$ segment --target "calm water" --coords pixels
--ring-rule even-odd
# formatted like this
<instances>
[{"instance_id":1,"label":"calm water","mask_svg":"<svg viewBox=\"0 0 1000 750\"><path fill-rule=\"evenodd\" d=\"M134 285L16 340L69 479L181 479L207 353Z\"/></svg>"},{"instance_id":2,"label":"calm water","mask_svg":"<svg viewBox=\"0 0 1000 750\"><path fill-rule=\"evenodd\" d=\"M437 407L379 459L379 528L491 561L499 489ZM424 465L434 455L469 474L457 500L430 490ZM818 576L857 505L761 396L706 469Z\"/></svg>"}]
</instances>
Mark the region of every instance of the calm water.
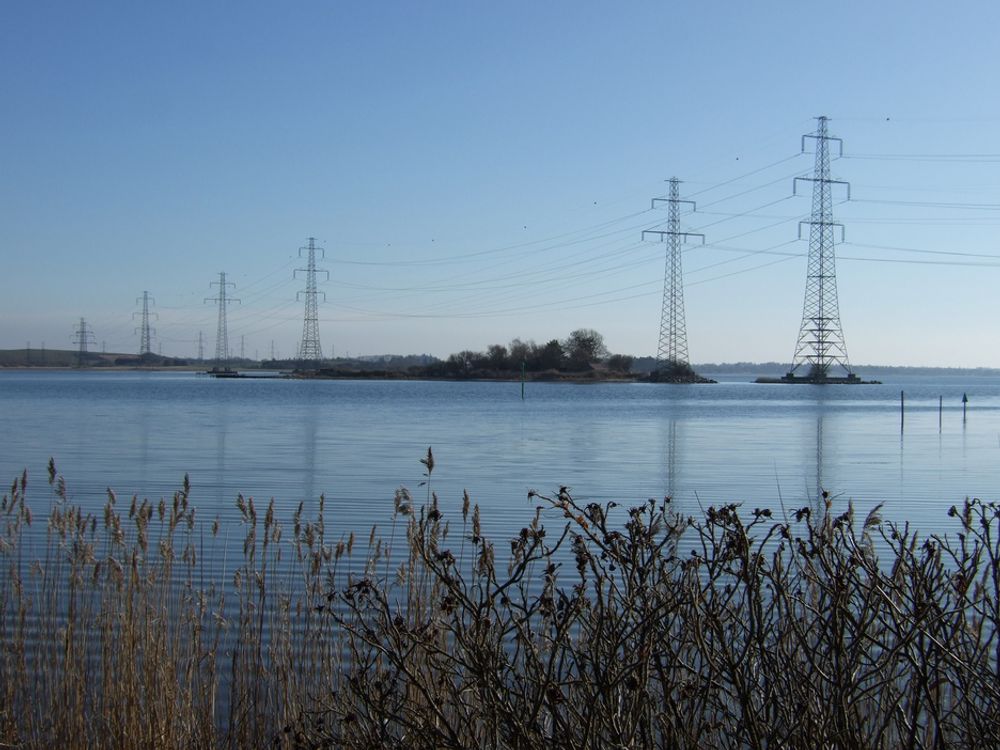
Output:
<instances>
[{"instance_id":1,"label":"calm water","mask_svg":"<svg viewBox=\"0 0 1000 750\"><path fill-rule=\"evenodd\" d=\"M30 499L37 515L48 506L45 465L51 455L65 478L72 501L97 510L109 486L121 496L169 497L188 473L200 517L236 518L236 493L277 501L287 518L299 501L326 495L331 527L364 531L391 518L393 490L403 484L418 494L424 468L418 461L432 445L437 463L432 482L446 510L459 508L463 488L481 505L486 528L503 535L521 527L533 513L526 491L552 492L566 484L577 498L636 502L669 494L686 513L703 506L740 500L751 507L800 507L825 488L842 508L851 497L860 513L883 501L888 519L913 521L924 531L947 529L946 508L968 496L1000 499L1000 379L986 377L900 378L880 386L846 387L782 386L732 382L701 386L528 384L526 401L520 399L520 384L358 381L218 380L188 373L0 372L0 478L7 484L27 467ZM907 391L905 429L900 431L899 390ZM967 423L962 420L961 394L970 396ZM940 430L938 396L945 398Z\"/></svg>"}]
</instances>

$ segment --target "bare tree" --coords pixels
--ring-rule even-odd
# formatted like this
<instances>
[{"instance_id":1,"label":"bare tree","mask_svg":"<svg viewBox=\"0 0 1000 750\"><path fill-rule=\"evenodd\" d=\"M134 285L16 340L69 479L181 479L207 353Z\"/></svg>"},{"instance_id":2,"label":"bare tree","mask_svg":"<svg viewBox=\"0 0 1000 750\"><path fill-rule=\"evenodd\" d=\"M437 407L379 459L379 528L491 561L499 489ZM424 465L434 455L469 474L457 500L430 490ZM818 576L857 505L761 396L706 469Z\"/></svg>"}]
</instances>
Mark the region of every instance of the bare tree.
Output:
<instances>
[{"instance_id":1,"label":"bare tree","mask_svg":"<svg viewBox=\"0 0 1000 750\"><path fill-rule=\"evenodd\" d=\"M581 328L573 331L562 345L570 365L574 369L584 369L593 362L599 361L608 356L608 350L600 333L592 329Z\"/></svg>"}]
</instances>

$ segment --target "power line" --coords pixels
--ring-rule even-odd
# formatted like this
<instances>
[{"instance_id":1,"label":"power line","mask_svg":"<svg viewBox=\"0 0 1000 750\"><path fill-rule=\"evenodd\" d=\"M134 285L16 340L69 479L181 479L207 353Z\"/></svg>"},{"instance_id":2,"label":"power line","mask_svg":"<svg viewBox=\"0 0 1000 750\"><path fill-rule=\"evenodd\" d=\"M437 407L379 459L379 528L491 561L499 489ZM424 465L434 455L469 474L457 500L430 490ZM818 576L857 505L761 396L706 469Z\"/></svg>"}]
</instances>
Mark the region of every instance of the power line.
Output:
<instances>
[{"instance_id":1,"label":"power line","mask_svg":"<svg viewBox=\"0 0 1000 750\"><path fill-rule=\"evenodd\" d=\"M798 159L801 155L801 151L764 166L743 174L721 182L706 188L690 193L690 197L695 197L719 188L739 181L746 178L793 160Z\"/></svg>"},{"instance_id":2,"label":"power line","mask_svg":"<svg viewBox=\"0 0 1000 750\"><path fill-rule=\"evenodd\" d=\"M303 331L298 357L302 360L316 363L322 359L322 350L320 342L318 326L318 310L317 295L326 293L317 292L316 279L316 272L329 274L326 270L316 269L316 251L322 252L325 258L325 249L315 245L315 238L309 237L308 246L299 249L300 258L303 250L307 250L307 269L296 269L296 273L303 270L306 274L306 289L298 294L305 295L305 303Z\"/></svg>"},{"instance_id":3,"label":"power line","mask_svg":"<svg viewBox=\"0 0 1000 750\"><path fill-rule=\"evenodd\" d=\"M675 371L688 367L689 363L684 304L681 247L689 238L698 237L704 245L705 235L680 231L680 204L689 204L693 209L695 205L692 201L679 199L679 180L672 176L670 183L669 196L665 201L668 207L667 231L647 230L642 233L643 240L647 235L654 235L667 245L666 252L657 359L657 368ZM653 206L660 199L653 199Z\"/></svg>"},{"instance_id":4,"label":"power line","mask_svg":"<svg viewBox=\"0 0 1000 750\"><path fill-rule=\"evenodd\" d=\"M78 345L78 367L84 367L87 358L88 348L90 344L96 345L96 338L93 332L89 327L85 319L81 316L77 330L75 328L73 343Z\"/></svg>"},{"instance_id":5,"label":"power line","mask_svg":"<svg viewBox=\"0 0 1000 750\"><path fill-rule=\"evenodd\" d=\"M579 234L601 230L613 225L648 213L651 209L646 209L579 230L572 231L539 239L440 258L410 259L386 261L362 261L339 258L331 262L340 264L368 266L391 266L438 265L452 263L495 254L542 245ZM595 237L585 237L565 242L559 242L542 250L550 250L610 235L599 235Z\"/></svg>"},{"instance_id":6,"label":"power line","mask_svg":"<svg viewBox=\"0 0 1000 750\"><path fill-rule=\"evenodd\" d=\"M690 282L686 282L688 286L693 286L712 282L758 270L765 268L794 259L802 257L801 254L786 254L786 255L759 265L704 279Z\"/></svg>"},{"instance_id":7,"label":"power line","mask_svg":"<svg viewBox=\"0 0 1000 750\"><path fill-rule=\"evenodd\" d=\"M746 211L741 213L730 214L726 214L724 218L699 226L698 229L700 230L716 226L725 222L740 218L768 218L766 217L752 217L755 212L784 202L790 200L793 196L787 195L778 199ZM779 218L783 221L793 220L799 217L769 217L772 218Z\"/></svg>"},{"instance_id":8,"label":"power line","mask_svg":"<svg viewBox=\"0 0 1000 750\"><path fill-rule=\"evenodd\" d=\"M755 250L747 250L743 248L733 248L720 246L715 244L711 245L712 249L739 252L743 254L738 257L719 261L691 270L688 274L700 273L707 270L739 261L751 257L762 255L780 255L784 258L798 258L803 257L803 253L779 253L774 251L778 248L798 243L799 239L792 239L767 248ZM735 272L730 274L726 274L727 277L740 272ZM691 283L705 283L703 281Z\"/></svg>"},{"instance_id":9,"label":"power line","mask_svg":"<svg viewBox=\"0 0 1000 750\"><path fill-rule=\"evenodd\" d=\"M708 208L749 194L786 181L806 173L804 170L797 170L796 172L782 176L764 184L750 188L741 192L703 204L703 208Z\"/></svg>"},{"instance_id":10,"label":"power line","mask_svg":"<svg viewBox=\"0 0 1000 750\"><path fill-rule=\"evenodd\" d=\"M219 272L219 282L211 282L210 286L219 286L219 292L217 297L205 298L205 302L218 302L218 315L215 360L216 369L228 369L228 362L230 358L226 314L228 302L241 302L237 299L227 297L227 287L231 286L235 288L235 283L226 281L226 272Z\"/></svg>"},{"instance_id":11,"label":"power line","mask_svg":"<svg viewBox=\"0 0 1000 750\"><path fill-rule=\"evenodd\" d=\"M506 287L495 283L501 279L518 279L518 285L533 283L538 284L554 281L565 282L569 279L585 277L591 274L575 274L561 275L557 278L536 278L541 273L545 273L542 268L528 270L521 270L500 276L481 276L466 283L449 283L443 284L439 281L429 286L411 285L404 287L387 287L380 285L368 285L342 281L334 282L347 287L380 292L445 293L471 287L476 288L488 287L494 291ZM777 222L736 234L726 239L734 239L794 220L796 217L783 218ZM577 237L570 243L560 243L555 247L594 241L595 237ZM574 267L579 265L579 258L559 265L555 267ZM766 203L764 207L789 199L785 196L778 201ZM621 230L617 230L600 236L601 237L618 234ZM462 274L451 277L450 281L458 279L469 274ZM757 207L744 214L749 215L761 207ZM481 268L478 273L488 270L488 268ZM475 301L482 302L478 296ZM600 274L600 269L593 274ZM394 299L398 299L398 295L394 295Z\"/></svg>"},{"instance_id":12,"label":"power line","mask_svg":"<svg viewBox=\"0 0 1000 750\"><path fill-rule=\"evenodd\" d=\"M803 151L806 138L814 138L816 145L814 174L813 178L796 178L795 185L802 179L813 183L811 220L801 223L809 226L809 252L802 320L790 371L787 377L792 378L798 368L808 364L809 370L806 377L815 382L822 382L827 379L831 367L838 366L844 370L848 378L853 378L839 315L834 248L835 240L834 229L843 227L833 221L832 200L832 185L839 184L847 187L849 199L849 184L830 178L829 143L836 142L842 147L842 140L828 135L827 118L820 116L818 122L816 135L803 136Z\"/></svg>"},{"instance_id":13,"label":"power line","mask_svg":"<svg viewBox=\"0 0 1000 750\"><path fill-rule=\"evenodd\" d=\"M993 268L1000 267L1000 262L995 263L979 262L932 261L934 260L879 258L848 256L841 256L841 260L883 263L892 263L918 265L926 265L960 267L982 267Z\"/></svg>"},{"instance_id":14,"label":"power line","mask_svg":"<svg viewBox=\"0 0 1000 750\"><path fill-rule=\"evenodd\" d=\"M141 323L139 329L140 337L139 356L151 354L151 336L155 331L150 325L150 316L157 316L157 313L151 313L149 308L151 299L155 303L150 296L148 291L143 291L141 298L137 298L137 303L141 301L142 307L140 313L133 313L133 320L137 314L141 316Z\"/></svg>"},{"instance_id":15,"label":"power line","mask_svg":"<svg viewBox=\"0 0 1000 750\"><path fill-rule=\"evenodd\" d=\"M1000 255L994 254L965 252L963 251L952 251L930 250L897 246L879 245L868 243L844 242L844 246L863 247L908 253L965 257L993 259L1000 261Z\"/></svg>"},{"instance_id":16,"label":"power line","mask_svg":"<svg viewBox=\"0 0 1000 750\"><path fill-rule=\"evenodd\" d=\"M845 154L842 158L858 160L899 161L931 162L946 163L950 162L959 163L993 163L1000 162L1000 154L982 153L984 154Z\"/></svg>"},{"instance_id":17,"label":"power line","mask_svg":"<svg viewBox=\"0 0 1000 750\"><path fill-rule=\"evenodd\" d=\"M914 207L931 208L953 208L961 210L977 210L996 211L1000 210L1000 204L994 203L985 203L981 204L971 203L958 203L942 202L920 201L909 201L878 199L855 199L854 203L908 206Z\"/></svg>"}]
</instances>

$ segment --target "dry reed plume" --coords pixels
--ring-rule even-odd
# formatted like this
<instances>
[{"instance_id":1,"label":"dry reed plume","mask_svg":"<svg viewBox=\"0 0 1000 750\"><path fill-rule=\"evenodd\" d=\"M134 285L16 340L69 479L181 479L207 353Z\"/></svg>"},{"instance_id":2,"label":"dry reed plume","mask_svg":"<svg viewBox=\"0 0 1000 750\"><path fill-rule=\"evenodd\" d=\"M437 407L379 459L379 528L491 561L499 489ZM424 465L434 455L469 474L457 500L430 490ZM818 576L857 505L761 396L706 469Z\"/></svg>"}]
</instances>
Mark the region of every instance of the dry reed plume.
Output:
<instances>
[{"instance_id":1,"label":"dry reed plume","mask_svg":"<svg viewBox=\"0 0 1000 750\"><path fill-rule=\"evenodd\" d=\"M859 525L852 512L832 514L830 500L775 520L770 511L723 505L692 519L673 512L668 499L626 507L577 502L566 488L549 496L530 493L537 510L521 532L499 549L481 532L479 510L465 495L460 514L449 523L431 487L435 458L429 450L424 461L427 494L419 505L405 488L397 491L390 538L327 540L322 499L313 521L299 505L287 536L273 509L237 498L243 553L231 564L204 552L229 548L218 522L196 521L187 483L167 502L132 501L126 512L110 490L102 516L86 515L68 500L64 483L50 463L53 502L45 530L33 529L23 475L3 498L0 546L0 747L646 748L795 748L1000 747L1000 507L973 499L953 509L955 533L918 538L908 527L883 522L875 509Z\"/></svg>"}]
</instances>

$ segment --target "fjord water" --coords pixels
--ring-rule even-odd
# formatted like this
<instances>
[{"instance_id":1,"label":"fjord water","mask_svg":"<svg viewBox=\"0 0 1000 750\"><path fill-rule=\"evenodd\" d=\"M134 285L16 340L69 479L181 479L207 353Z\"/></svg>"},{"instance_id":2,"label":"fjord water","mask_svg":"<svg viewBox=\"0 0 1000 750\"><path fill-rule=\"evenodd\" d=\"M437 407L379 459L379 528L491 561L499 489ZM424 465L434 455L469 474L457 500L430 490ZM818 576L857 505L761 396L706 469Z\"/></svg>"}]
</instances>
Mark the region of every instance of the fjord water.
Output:
<instances>
[{"instance_id":1,"label":"fjord water","mask_svg":"<svg viewBox=\"0 0 1000 750\"><path fill-rule=\"evenodd\" d=\"M821 490L829 491L838 512L852 499L859 515L881 502L886 519L911 522L925 534L951 528L946 509L967 497L1000 498L1000 378L983 376L899 376L880 385L852 386L760 385L734 379L714 385L616 384L587 385L528 383L523 402L518 383L394 381L313 381L270 379L217 380L188 372L0 372L0 477L9 482L28 469L30 502L36 515L47 510L46 464L51 456L65 479L71 501L98 512L110 487L121 497L169 498L188 473L200 519L237 520L236 495L275 500L280 516L288 518L301 500L312 509L325 494L328 530L361 532L390 523L395 489L406 485L419 500L426 491L420 459L432 445L436 462L431 485L448 516L457 517L464 488L481 507L485 529L500 540L529 522L537 502L526 499L529 488L548 494L566 485L577 499L634 503L669 495L682 512L697 515L701 508L730 502L789 511L815 501ZM900 390L906 391L905 424L900 426ZM969 397L968 419L962 417L962 393Z\"/></svg>"}]
</instances>

